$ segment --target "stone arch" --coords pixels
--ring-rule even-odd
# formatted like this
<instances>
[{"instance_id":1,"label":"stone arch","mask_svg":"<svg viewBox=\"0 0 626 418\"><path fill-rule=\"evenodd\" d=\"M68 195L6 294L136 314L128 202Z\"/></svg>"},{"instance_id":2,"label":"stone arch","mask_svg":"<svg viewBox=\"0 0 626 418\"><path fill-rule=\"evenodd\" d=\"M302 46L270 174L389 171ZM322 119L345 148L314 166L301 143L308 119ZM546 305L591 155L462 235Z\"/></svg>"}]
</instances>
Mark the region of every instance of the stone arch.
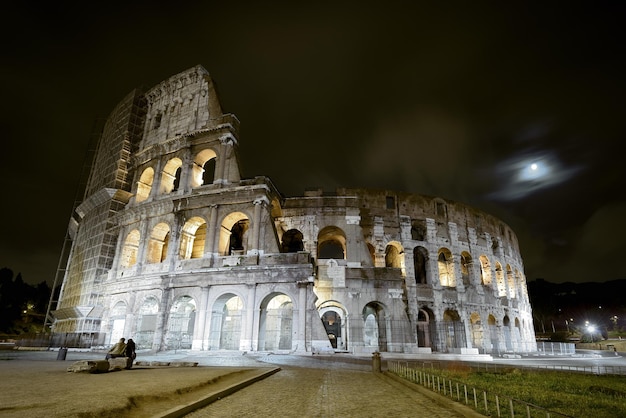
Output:
<instances>
[{"instance_id":1,"label":"stone arch","mask_svg":"<svg viewBox=\"0 0 626 418\"><path fill-rule=\"evenodd\" d=\"M425 241L426 239L426 233L427 229L424 221L422 220L412 220L411 231L411 239L417 241Z\"/></svg>"},{"instance_id":2,"label":"stone arch","mask_svg":"<svg viewBox=\"0 0 626 418\"><path fill-rule=\"evenodd\" d=\"M293 310L293 303L291 298L284 293L274 292L265 297L262 302L260 307L261 311L259 325L259 350L265 351L278 350L292 350Z\"/></svg>"},{"instance_id":3,"label":"stone arch","mask_svg":"<svg viewBox=\"0 0 626 418\"><path fill-rule=\"evenodd\" d=\"M505 349L508 351L512 351L513 349L510 318L506 314L503 318L503 328L502 326L504 337Z\"/></svg>"},{"instance_id":4,"label":"stone arch","mask_svg":"<svg viewBox=\"0 0 626 418\"><path fill-rule=\"evenodd\" d=\"M484 335L484 331L482 321L479 313L475 312L472 312L469 317L470 321L471 336L472 342L473 347L478 348L484 348L484 341L483 343Z\"/></svg>"},{"instance_id":5,"label":"stone arch","mask_svg":"<svg viewBox=\"0 0 626 418\"><path fill-rule=\"evenodd\" d=\"M387 244L385 251L385 267L397 268L402 269L404 275L405 260L404 259L404 249L400 243L396 241L392 241Z\"/></svg>"},{"instance_id":6,"label":"stone arch","mask_svg":"<svg viewBox=\"0 0 626 418\"><path fill-rule=\"evenodd\" d=\"M319 314L323 324L330 343L333 349L338 350L348 350L348 331L346 324L347 313L343 305L336 301L325 301L318 309Z\"/></svg>"},{"instance_id":7,"label":"stone arch","mask_svg":"<svg viewBox=\"0 0 626 418\"><path fill-rule=\"evenodd\" d=\"M418 312L417 323L417 339L419 347L432 347L431 324L434 320L434 314L430 309L426 307L421 307Z\"/></svg>"},{"instance_id":8,"label":"stone arch","mask_svg":"<svg viewBox=\"0 0 626 418\"><path fill-rule=\"evenodd\" d=\"M143 301L139 307L136 318L136 327L134 335L134 340L138 349L143 349L152 348L156 328L159 305L158 300L153 296L148 296Z\"/></svg>"},{"instance_id":9,"label":"stone arch","mask_svg":"<svg viewBox=\"0 0 626 418\"><path fill-rule=\"evenodd\" d=\"M196 308L196 301L190 296L186 295L182 295L175 300L170 309L168 321L168 326L165 344L168 349L191 349L193 337Z\"/></svg>"},{"instance_id":10,"label":"stone arch","mask_svg":"<svg viewBox=\"0 0 626 418\"><path fill-rule=\"evenodd\" d=\"M451 309L447 309L443 312L442 321L436 325L438 325L436 334L437 338L436 345L437 351L444 352L451 352L457 349L466 347L466 339L465 328L458 311Z\"/></svg>"},{"instance_id":11,"label":"stone arch","mask_svg":"<svg viewBox=\"0 0 626 418\"><path fill-rule=\"evenodd\" d=\"M160 263L166 259L170 235L170 228L168 224L161 222L156 225L152 230L148 244L148 249L146 257L146 263Z\"/></svg>"},{"instance_id":12,"label":"stone arch","mask_svg":"<svg viewBox=\"0 0 626 418\"><path fill-rule=\"evenodd\" d=\"M174 157L168 161L165 165L161 174L161 181L159 190L159 194L165 194L170 193L177 190L180 184L182 161L179 157Z\"/></svg>"},{"instance_id":13,"label":"stone arch","mask_svg":"<svg viewBox=\"0 0 626 418\"><path fill-rule=\"evenodd\" d=\"M193 188L205 185L212 184L215 178L215 170L217 158L217 155L215 151L211 149L204 149L196 154L193 160L191 186Z\"/></svg>"},{"instance_id":14,"label":"stone arch","mask_svg":"<svg viewBox=\"0 0 626 418\"><path fill-rule=\"evenodd\" d=\"M378 302L370 302L365 305L362 312L363 326L363 341L365 349L373 352L376 351L384 352L388 351L387 344L387 330L385 306Z\"/></svg>"},{"instance_id":15,"label":"stone arch","mask_svg":"<svg viewBox=\"0 0 626 418\"><path fill-rule=\"evenodd\" d=\"M505 297L506 295L506 287L503 269L501 263L496 261L495 265L495 269L497 289L497 296L500 297Z\"/></svg>"},{"instance_id":16,"label":"stone arch","mask_svg":"<svg viewBox=\"0 0 626 418\"><path fill-rule=\"evenodd\" d=\"M481 270L480 269L481 279L481 284L487 286L491 285L492 281L491 265L489 260L487 256L482 255L479 257Z\"/></svg>"},{"instance_id":17,"label":"stone arch","mask_svg":"<svg viewBox=\"0 0 626 418\"><path fill-rule=\"evenodd\" d=\"M446 248L441 248L438 252L438 267L439 279L441 286L446 287L456 287L456 282L454 272L454 264L452 254L450 250Z\"/></svg>"},{"instance_id":18,"label":"stone arch","mask_svg":"<svg viewBox=\"0 0 626 418\"><path fill-rule=\"evenodd\" d=\"M317 253L319 259L331 259L342 260L347 258L347 251L346 244L347 242L345 233L342 229L335 226L327 226L320 231L318 235L318 246Z\"/></svg>"},{"instance_id":19,"label":"stone arch","mask_svg":"<svg viewBox=\"0 0 626 418\"><path fill-rule=\"evenodd\" d=\"M220 230L219 253L225 255L230 255L239 253L244 254L247 246L246 238L247 239L246 231L248 231L250 223L248 216L241 212L234 212L227 215L222 221Z\"/></svg>"},{"instance_id":20,"label":"stone arch","mask_svg":"<svg viewBox=\"0 0 626 418\"><path fill-rule=\"evenodd\" d=\"M150 195L154 179L154 169L151 167L147 167L142 173L139 180L137 184L137 190L135 200L136 204L146 200Z\"/></svg>"},{"instance_id":21,"label":"stone arch","mask_svg":"<svg viewBox=\"0 0 626 418\"><path fill-rule=\"evenodd\" d=\"M489 335L489 339L491 347L491 352L493 352L499 348L499 344L498 327L496 318L493 314L489 314L488 319Z\"/></svg>"},{"instance_id":22,"label":"stone arch","mask_svg":"<svg viewBox=\"0 0 626 418\"><path fill-rule=\"evenodd\" d=\"M296 229L291 229L284 232L282 236L281 248L281 252L286 253L292 253L302 251L304 250L303 237L303 233Z\"/></svg>"},{"instance_id":23,"label":"stone arch","mask_svg":"<svg viewBox=\"0 0 626 418\"><path fill-rule=\"evenodd\" d=\"M122 301L117 301L110 310L111 331L109 335L109 344L113 344L117 342L121 338L126 338L125 334L124 336L126 322L127 306L126 302Z\"/></svg>"},{"instance_id":24,"label":"stone arch","mask_svg":"<svg viewBox=\"0 0 626 418\"><path fill-rule=\"evenodd\" d=\"M428 250L423 247L419 246L414 248L413 252L414 268L416 284L428 284L427 276Z\"/></svg>"},{"instance_id":25,"label":"stone arch","mask_svg":"<svg viewBox=\"0 0 626 418\"><path fill-rule=\"evenodd\" d=\"M471 255L466 251L461 252L461 277L463 284L466 288L470 286L471 282L472 263L473 263Z\"/></svg>"},{"instance_id":26,"label":"stone arch","mask_svg":"<svg viewBox=\"0 0 626 418\"><path fill-rule=\"evenodd\" d=\"M517 289L515 281L515 277L512 269L511 267L508 263L506 266L506 273L508 289L508 293L510 298L516 298L517 296Z\"/></svg>"},{"instance_id":27,"label":"stone arch","mask_svg":"<svg viewBox=\"0 0 626 418\"><path fill-rule=\"evenodd\" d=\"M138 251L140 238L140 233L137 229L133 229L126 237L123 246L121 254L120 266L123 268L127 268L132 266L136 264L137 260Z\"/></svg>"},{"instance_id":28,"label":"stone arch","mask_svg":"<svg viewBox=\"0 0 626 418\"><path fill-rule=\"evenodd\" d=\"M239 295L229 292L218 297L213 305L211 316L211 321L208 345L210 349L233 350L239 350L241 346L242 323L244 304L243 300Z\"/></svg>"},{"instance_id":29,"label":"stone arch","mask_svg":"<svg viewBox=\"0 0 626 418\"><path fill-rule=\"evenodd\" d=\"M197 216L195 216L186 221L181 232L179 252L179 257L182 259L203 258L205 247L206 242L207 224L204 218Z\"/></svg>"}]
</instances>

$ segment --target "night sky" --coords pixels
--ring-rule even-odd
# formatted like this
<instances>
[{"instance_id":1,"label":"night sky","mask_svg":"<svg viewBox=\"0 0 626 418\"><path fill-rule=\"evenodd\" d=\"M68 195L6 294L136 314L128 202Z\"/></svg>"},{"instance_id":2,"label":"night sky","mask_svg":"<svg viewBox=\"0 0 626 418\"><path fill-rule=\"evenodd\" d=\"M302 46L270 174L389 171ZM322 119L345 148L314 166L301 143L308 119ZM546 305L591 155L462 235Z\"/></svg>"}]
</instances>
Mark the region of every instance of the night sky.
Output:
<instances>
[{"instance_id":1,"label":"night sky","mask_svg":"<svg viewBox=\"0 0 626 418\"><path fill-rule=\"evenodd\" d=\"M5 185L0 212L0 267L10 268L28 283L53 282L93 125L100 118L106 118L118 102L136 86L150 87L199 63L208 70L217 85L223 109L241 120L240 146L243 178L267 175L285 196L301 196L305 189L320 187L329 192L339 187L381 188L439 196L472 205L502 219L518 234L527 280L587 282L626 278L626 163L622 155L626 136L626 9L621 2L555 2L551 6L512 2L382 2L374 7L365 2L315 2L315 6L277 6L271 2L177 2L140 6L115 2L77 3L71 7L58 3L13 5L0 28L4 45L0 62L2 90L0 175Z\"/></svg>"}]
</instances>

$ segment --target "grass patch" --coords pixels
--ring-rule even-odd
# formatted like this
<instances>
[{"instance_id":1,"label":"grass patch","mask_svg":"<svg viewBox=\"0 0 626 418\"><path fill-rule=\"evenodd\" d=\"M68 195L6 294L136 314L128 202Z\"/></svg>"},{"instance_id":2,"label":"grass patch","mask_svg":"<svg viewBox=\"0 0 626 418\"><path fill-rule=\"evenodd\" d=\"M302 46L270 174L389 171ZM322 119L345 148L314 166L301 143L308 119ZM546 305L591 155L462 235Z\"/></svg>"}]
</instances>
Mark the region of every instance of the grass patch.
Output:
<instances>
[{"instance_id":1,"label":"grass patch","mask_svg":"<svg viewBox=\"0 0 626 418\"><path fill-rule=\"evenodd\" d=\"M573 417L584 417L605 418L626 417L626 380L625 376L593 375L558 371L526 370L511 368L494 371L473 371L467 367L453 363L444 370L425 370L426 373L466 385L470 391L472 387L481 392L486 391L489 397L499 396L499 401L508 409L508 400L501 399L504 397L516 399ZM481 407L482 398L478 402Z\"/></svg>"}]
</instances>

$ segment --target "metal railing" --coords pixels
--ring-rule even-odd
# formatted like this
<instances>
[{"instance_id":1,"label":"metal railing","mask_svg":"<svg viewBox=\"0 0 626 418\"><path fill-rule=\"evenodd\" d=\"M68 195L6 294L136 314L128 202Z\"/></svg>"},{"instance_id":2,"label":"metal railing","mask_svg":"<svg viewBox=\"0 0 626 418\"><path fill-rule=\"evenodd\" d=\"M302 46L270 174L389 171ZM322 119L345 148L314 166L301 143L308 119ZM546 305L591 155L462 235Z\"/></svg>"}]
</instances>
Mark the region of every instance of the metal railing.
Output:
<instances>
[{"instance_id":1,"label":"metal railing","mask_svg":"<svg viewBox=\"0 0 626 418\"><path fill-rule=\"evenodd\" d=\"M460 382L431 373L427 370L420 370L396 361L387 361L388 371L402 378L431 390L458 402L462 403L487 416L506 417L525 417L529 418L540 417L550 418L557 417L572 418L571 416L552 411L537 405L517 399L488 392Z\"/></svg>"}]
</instances>

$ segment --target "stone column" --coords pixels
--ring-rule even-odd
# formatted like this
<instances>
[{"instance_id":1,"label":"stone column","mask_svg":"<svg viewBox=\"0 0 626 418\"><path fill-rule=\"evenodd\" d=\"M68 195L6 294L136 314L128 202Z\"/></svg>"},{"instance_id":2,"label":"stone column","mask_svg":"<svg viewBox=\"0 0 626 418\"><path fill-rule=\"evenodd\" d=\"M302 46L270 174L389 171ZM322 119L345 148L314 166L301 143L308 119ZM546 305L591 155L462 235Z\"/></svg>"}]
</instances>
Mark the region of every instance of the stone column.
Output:
<instances>
[{"instance_id":1,"label":"stone column","mask_svg":"<svg viewBox=\"0 0 626 418\"><path fill-rule=\"evenodd\" d=\"M192 344L192 350L206 350L207 346L204 344L205 340L205 334L207 311L208 300L209 294L209 286L201 287L201 298L196 318L196 322L194 325L194 334Z\"/></svg>"},{"instance_id":2,"label":"stone column","mask_svg":"<svg viewBox=\"0 0 626 418\"><path fill-rule=\"evenodd\" d=\"M159 304L159 311L157 317L152 349L156 351L160 351L163 347L165 343L164 338L165 338L166 330L168 324L169 306L169 299L171 292L171 288L164 286L162 292L161 300Z\"/></svg>"},{"instance_id":3,"label":"stone column","mask_svg":"<svg viewBox=\"0 0 626 418\"><path fill-rule=\"evenodd\" d=\"M219 254L217 254L216 246L219 244L216 244L216 240L219 239L219 235L217 232L218 225L217 224L218 206L214 204L210 206L210 214L208 227L207 234L207 238L205 244L205 255L209 255L212 257Z\"/></svg>"},{"instance_id":4,"label":"stone column","mask_svg":"<svg viewBox=\"0 0 626 418\"><path fill-rule=\"evenodd\" d=\"M247 252L249 254L259 254L260 246L260 232L262 220L261 221L262 214L261 210L269 203L266 197L261 197L254 200L254 221L252 235L252 239L250 243L250 247Z\"/></svg>"},{"instance_id":5,"label":"stone column","mask_svg":"<svg viewBox=\"0 0 626 418\"><path fill-rule=\"evenodd\" d=\"M255 310L256 288L256 284L248 284L248 290L246 300L246 315L245 322L242 326L242 330L243 334L241 340L240 346L242 350L256 351L256 345L253 340L254 314Z\"/></svg>"}]
</instances>

